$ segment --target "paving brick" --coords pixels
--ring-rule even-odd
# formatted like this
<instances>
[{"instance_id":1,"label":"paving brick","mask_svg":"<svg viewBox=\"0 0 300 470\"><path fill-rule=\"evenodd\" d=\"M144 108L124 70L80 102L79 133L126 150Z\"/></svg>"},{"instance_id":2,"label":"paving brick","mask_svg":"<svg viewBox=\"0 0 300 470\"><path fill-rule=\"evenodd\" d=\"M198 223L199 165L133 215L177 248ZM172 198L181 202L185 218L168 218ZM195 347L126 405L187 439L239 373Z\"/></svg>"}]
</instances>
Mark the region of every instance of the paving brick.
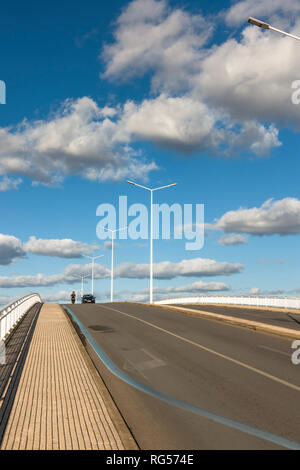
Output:
<instances>
[{"instance_id":1,"label":"paving brick","mask_svg":"<svg viewBox=\"0 0 300 470\"><path fill-rule=\"evenodd\" d=\"M129 432L124 438L125 424L120 427L121 418L113 422L118 410L110 411L114 405L108 394L103 393L104 386L100 378L95 371L72 325L61 307L56 304L44 304L41 310L33 336L3 440L1 449L28 450L82 450L86 449L113 450L122 450L126 441L126 449L136 449L134 442Z\"/></svg>"}]
</instances>

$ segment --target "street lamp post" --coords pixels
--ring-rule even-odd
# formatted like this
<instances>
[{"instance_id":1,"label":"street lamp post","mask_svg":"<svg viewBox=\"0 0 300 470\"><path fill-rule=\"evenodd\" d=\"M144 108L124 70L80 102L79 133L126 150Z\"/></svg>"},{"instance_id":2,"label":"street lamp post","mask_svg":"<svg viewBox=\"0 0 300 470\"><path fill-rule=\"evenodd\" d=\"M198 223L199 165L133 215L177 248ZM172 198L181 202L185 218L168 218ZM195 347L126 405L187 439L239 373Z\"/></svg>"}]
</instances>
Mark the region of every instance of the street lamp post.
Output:
<instances>
[{"instance_id":1,"label":"street lamp post","mask_svg":"<svg viewBox=\"0 0 300 470\"><path fill-rule=\"evenodd\" d=\"M91 257L87 255L84 255L88 258L92 260L92 290L91 294L94 295L94 263L95 259L97 259L102 257L105 255L100 255L95 257Z\"/></svg>"},{"instance_id":2,"label":"street lamp post","mask_svg":"<svg viewBox=\"0 0 300 470\"><path fill-rule=\"evenodd\" d=\"M109 231L111 234L111 239L112 243L111 248L112 252L111 263L111 302L113 302L114 286L114 235L115 233L126 229L127 227L128 226L124 227L118 229L112 230L103 226L101 226L103 229Z\"/></svg>"},{"instance_id":3,"label":"street lamp post","mask_svg":"<svg viewBox=\"0 0 300 470\"><path fill-rule=\"evenodd\" d=\"M300 41L300 37L296 36L281 30L274 27L267 23L252 17L249 17L248 20L249 23L258 27L265 29L269 29L284 35Z\"/></svg>"},{"instance_id":4,"label":"street lamp post","mask_svg":"<svg viewBox=\"0 0 300 470\"><path fill-rule=\"evenodd\" d=\"M126 182L130 184L147 190L150 191L151 196L150 199L150 303L153 303L153 192L156 191L167 188L177 185L177 183L173 183L168 185L152 189L138 184L134 182L127 180Z\"/></svg>"},{"instance_id":5,"label":"street lamp post","mask_svg":"<svg viewBox=\"0 0 300 470\"><path fill-rule=\"evenodd\" d=\"M81 299L83 296L83 283L85 278L90 277L87 275L85 276L81 275L80 276L76 276L76 277L81 279Z\"/></svg>"}]
</instances>

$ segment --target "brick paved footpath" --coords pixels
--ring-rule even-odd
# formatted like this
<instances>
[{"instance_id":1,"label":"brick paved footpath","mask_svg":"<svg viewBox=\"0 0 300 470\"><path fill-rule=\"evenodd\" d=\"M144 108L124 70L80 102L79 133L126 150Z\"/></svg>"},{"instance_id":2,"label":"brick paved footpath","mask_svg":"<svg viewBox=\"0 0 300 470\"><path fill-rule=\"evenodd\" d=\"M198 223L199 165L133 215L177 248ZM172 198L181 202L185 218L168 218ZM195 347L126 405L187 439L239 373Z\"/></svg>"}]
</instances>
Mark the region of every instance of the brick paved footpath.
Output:
<instances>
[{"instance_id":1,"label":"brick paved footpath","mask_svg":"<svg viewBox=\"0 0 300 470\"><path fill-rule=\"evenodd\" d=\"M59 305L47 303L42 307L32 339L2 443L1 450L82 450L86 449L115 450L130 450L137 449L136 445L113 402L109 394L64 311Z\"/></svg>"}]
</instances>

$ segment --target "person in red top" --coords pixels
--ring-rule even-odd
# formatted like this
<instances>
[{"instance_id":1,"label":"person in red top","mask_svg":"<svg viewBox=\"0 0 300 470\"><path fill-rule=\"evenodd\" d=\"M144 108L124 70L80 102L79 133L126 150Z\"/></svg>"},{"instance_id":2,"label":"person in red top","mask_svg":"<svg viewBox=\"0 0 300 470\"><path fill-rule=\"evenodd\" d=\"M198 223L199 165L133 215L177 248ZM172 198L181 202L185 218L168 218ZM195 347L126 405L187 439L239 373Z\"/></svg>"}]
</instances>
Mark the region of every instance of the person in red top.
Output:
<instances>
[{"instance_id":1,"label":"person in red top","mask_svg":"<svg viewBox=\"0 0 300 470\"><path fill-rule=\"evenodd\" d=\"M74 290L71 295L71 300L72 304L74 304L76 299L76 294Z\"/></svg>"}]
</instances>

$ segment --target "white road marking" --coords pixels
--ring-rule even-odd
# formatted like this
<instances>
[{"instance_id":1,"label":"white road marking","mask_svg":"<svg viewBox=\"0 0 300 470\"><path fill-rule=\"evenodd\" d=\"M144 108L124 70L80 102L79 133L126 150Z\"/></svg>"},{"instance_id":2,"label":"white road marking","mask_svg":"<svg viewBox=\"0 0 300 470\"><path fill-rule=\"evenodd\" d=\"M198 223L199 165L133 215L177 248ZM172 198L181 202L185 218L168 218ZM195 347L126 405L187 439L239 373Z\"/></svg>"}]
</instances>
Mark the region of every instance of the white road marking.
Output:
<instances>
[{"instance_id":1,"label":"white road marking","mask_svg":"<svg viewBox=\"0 0 300 470\"><path fill-rule=\"evenodd\" d=\"M123 367L124 370L133 371L137 372L145 378L146 377L142 372L164 366L166 365L166 362L156 357L148 351L144 349L138 349L136 350L131 350L125 354L125 361Z\"/></svg>"},{"instance_id":2,"label":"white road marking","mask_svg":"<svg viewBox=\"0 0 300 470\"><path fill-rule=\"evenodd\" d=\"M178 335L156 325L146 321L134 316L113 308L102 305L101 307L113 311L115 311L123 315L134 319L138 321L154 328L176 338L186 342L203 350L210 353L229 361L235 364L245 368L276 382L295 390L299 392L300 391L300 387L296 385L286 381L266 372L251 366L245 363L223 354L216 351L179 335Z\"/></svg>"},{"instance_id":3,"label":"white road marking","mask_svg":"<svg viewBox=\"0 0 300 470\"><path fill-rule=\"evenodd\" d=\"M290 357L291 357L291 354L278 350L274 348L271 348L267 346L262 345L258 345L258 347L264 349L274 352Z\"/></svg>"}]
</instances>

